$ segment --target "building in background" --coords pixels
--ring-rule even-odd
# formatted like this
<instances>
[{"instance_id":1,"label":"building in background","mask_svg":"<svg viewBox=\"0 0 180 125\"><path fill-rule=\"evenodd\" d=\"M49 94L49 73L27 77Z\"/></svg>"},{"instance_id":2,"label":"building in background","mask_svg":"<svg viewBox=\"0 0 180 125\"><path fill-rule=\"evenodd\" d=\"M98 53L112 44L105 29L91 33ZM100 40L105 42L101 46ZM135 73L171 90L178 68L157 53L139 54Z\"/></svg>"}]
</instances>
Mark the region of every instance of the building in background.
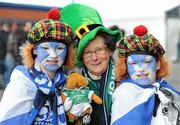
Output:
<instances>
[{"instance_id":1,"label":"building in background","mask_svg":"<svg viewBox=\"0 0 180 125\"><path fill-rule=\"evenodd\" d=\"M45 18L47 13L52 7L44 6L28 5L22 4L8 3L4 2L0 2L0 21L20 21L18 22L25 21L30 21L35 22L44 18Z\"/></svg>"},{"instance_id":2,"label":"building in background","mask_svg":"<svg viewBox=\"0 0 180 125\"><path fill-rule=\"evenodd\" d=\"M180 61L180 5L178 6L177 6L171 9L166 12L166 40L167 38L166 47L168 56L173 62Z\"/></svg>"}]
</instances>

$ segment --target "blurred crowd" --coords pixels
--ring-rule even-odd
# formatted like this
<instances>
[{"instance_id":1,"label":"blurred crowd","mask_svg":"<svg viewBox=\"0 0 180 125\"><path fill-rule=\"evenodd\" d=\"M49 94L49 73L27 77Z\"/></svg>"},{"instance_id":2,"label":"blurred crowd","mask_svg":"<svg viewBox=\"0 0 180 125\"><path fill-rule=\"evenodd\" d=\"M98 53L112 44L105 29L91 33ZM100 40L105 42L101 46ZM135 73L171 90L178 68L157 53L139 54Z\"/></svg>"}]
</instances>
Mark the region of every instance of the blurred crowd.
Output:
<instances>
[{"instance_id":1,"label":"blurred crowd","mask_svg":"<svg viewBox=\"0 0 180 125\"><path fill-rule=\"evenodd\" d=\"M10 79L10 75L16 65L21 64L21 60L19 54L19 46L26 42L26 35L28 31L32 28L32 22L26 21L19 23L21 22L11 21L12 22L5 21L1 21L0 24L0 88L2 89L6 88L6 86Z\"/></svg>"}]
</instances>

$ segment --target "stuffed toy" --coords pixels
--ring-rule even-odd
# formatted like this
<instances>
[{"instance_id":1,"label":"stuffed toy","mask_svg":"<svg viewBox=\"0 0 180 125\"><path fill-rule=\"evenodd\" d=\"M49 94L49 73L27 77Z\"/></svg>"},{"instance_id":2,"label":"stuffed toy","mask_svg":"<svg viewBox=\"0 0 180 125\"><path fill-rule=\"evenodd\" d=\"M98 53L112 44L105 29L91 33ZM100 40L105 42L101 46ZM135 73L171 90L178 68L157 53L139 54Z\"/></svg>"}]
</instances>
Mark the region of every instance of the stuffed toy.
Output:
<instances>
[{"instance_id":1,"label":"stuffed toy","mask_svg":"<svg viewBox=\"0 0 180 125\"><path fill-rule=\"evenodd\" d=\"M68 120L73 123L75 120L81 117L82 119L82 124L87 124L90 122L91 118L90 116L92 112L92 108L90 104L92 100L96 103L100 105L102 104L102 99L93 92L95 91L89 90L88 85L89 83L87 79L81 75L77 73L73 72L75 73L72 73L68 76L66 85L65 86L62 96L62 97L64 104L65 111L67 112Z\"/></svg>"}]
</instances>

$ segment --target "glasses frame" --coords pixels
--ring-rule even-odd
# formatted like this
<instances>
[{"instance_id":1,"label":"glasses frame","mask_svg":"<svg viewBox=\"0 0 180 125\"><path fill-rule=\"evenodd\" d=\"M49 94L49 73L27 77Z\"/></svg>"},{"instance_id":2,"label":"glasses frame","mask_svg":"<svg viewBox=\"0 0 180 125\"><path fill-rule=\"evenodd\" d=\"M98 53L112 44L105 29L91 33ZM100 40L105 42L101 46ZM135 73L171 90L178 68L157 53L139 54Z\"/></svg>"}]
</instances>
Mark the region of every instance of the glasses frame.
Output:
<instances>
[{"instance_id":1,"label":"glasses frame","mask_svg":"<svg viewBox=\"0 0 180 125\"><path fill-rule=\"evenodd\" d=\"M107 47L97 48L99 47L95 48L94 50L90 50L87 52L83 52L82 57L87 58L91 58L93 54L93 53L97 56L105 54L106 51L107 53L108 48ZM101 53L97 54L98 52L97 53L98 49L99 51L103 51ZM90 54L89 56L87 55ZM100 50L100 49L101 49L102 50Z\"/></svg>"}]
</instances>

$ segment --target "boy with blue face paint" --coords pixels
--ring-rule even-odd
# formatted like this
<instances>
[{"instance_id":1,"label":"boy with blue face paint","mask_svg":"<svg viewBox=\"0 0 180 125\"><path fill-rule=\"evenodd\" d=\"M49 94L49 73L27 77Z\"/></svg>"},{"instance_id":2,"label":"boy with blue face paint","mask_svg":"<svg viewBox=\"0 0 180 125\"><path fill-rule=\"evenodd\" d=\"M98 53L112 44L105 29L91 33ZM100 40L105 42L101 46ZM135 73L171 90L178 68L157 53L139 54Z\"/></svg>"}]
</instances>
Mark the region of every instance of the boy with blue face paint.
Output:
<instances>
[{"instance_id":1,"label":"boy with blue face paint","mask_svg":"<svg viewBox=\"0 0 180 125\"><path fill-rule=\"evenodd\" d=\"M24 66L17 66L12 73L10 82L7 87L0 103L0 124L3 125L40 125L66 125L66 118L64 110L63 105L62 99L60 95L63 87L66 81L65 74L62 67L65 66L72 67L73 63L72 56L70 55L73 50L72 46L73 40L73 33L71 27L63 23L58 21L60 16L57 8L56 10L59 14L52 16L54 17L47 16L47 19L42 20L36 23L33 27L29 32L27 36L29 42L22 46L21 50L22 59L23 57Z\"/></svg>"},{"instance_id":2,"label":"boy with blue face paint","mask_svg":"<svg viewBox=\"0 0 180 125\"><path fill-rule=\"evenodd\" d=\"M159 67L159 64L157 64L156 60L153 56L149 55L139 54L132 54L127 57L127 69L129 74L131 78L132 79L138 83L140 85L149 85L154 82L155 82L156 76L156 71Z\"/></svg>"},{"instance_id":3,"label":"boy with blue face paint","mask_svg":"<svg viewBox=\"0 0 180 125\"><path fill-rule=\"evenodd\" d=\"M43 68L50 71L55 72L58 68L62 66L65 59L67 53L67 49L66 45L62 43L54 42L48 41L50 42L45 42L38 45L37 44L37 48L35 50L37 54L37 60L40 64L41 62L42 68Z\"/></svg>"},{"instance_id":4,"label":"boy with blue face paint","mask_svg":"<svg viewBox=\"0 0 180 125\"><path fill-rule=\"evenodd\" d=\"M169 74L168 69L169 68L168 63L164 56L165 52L163 48L157 39L151 34L149 34L147 28L141 25L134 28L134 34L126 37L119 42L118 48L119 54L119 58L117 64L115 68L115 73L116 81L121 84L117 87L113 95L112 113L111 124L114 125L176 125L180 125L180 93L176 90L168 83L165 80L161 79Z\"/></svg>"}]
</instances>

